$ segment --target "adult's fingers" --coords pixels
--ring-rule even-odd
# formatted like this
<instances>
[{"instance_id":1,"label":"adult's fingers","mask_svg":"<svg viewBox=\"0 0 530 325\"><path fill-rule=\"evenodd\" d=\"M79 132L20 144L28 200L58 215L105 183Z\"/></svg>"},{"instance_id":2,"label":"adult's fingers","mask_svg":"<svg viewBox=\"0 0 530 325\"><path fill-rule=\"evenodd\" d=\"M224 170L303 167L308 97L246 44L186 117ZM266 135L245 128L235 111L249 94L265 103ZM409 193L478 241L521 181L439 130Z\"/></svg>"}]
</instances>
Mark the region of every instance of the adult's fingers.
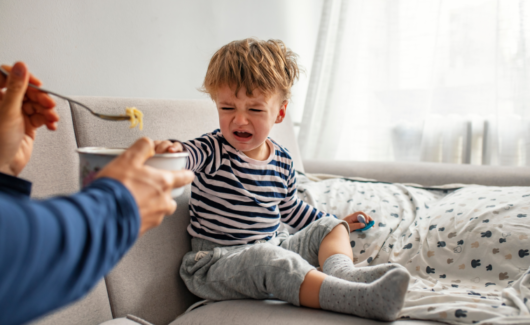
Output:
<instances>
[{"instance_id":1,"label":"adult's fingers","mask_svg":"<svg viewBox=\"0 0 530 325\"><path fill-rule=\"evenodd\" d=\"M48 129L53 131L57 129L57 121L50 120L50 118L44 114L36 114L32 115L28 115L27 117L31 122L31 126L36 129L42 127L40 126L45 125Z\"/></svg>"},{"instance_id":2,"label":"adult's fingers","mask_svg":"<svg viewBox=\"0 0 530 325\"><path fill-rule=\"evenodd\" d=\"M59 120L59 116L56 110L43 106L40 104L36 102L30 101L26 101L23 105L23 112L29 115L36 114L41 114L45 116L51 122L55 122Z\"/></svg>"},{"instance_id":3,"label":"adult's fingers","mask_svg":"<svg viewBox=\"0 0 530 325\"><path fill-rule=\"evenodd\" d=\"M22 107L23 111L26 115L32 115L36 113L36 109L33 102L25 102Z\"/></svg>"},{"instance_id":4,"label":"adult's fingers","mask_svg":"<svg viewBox=\"0 0 530 325\"><path fill-rule=\"evenodd\" d=\"M45 124L49 130L57 130L57 123L59 120L59 115L55 109L46 108L34 102L28 101L23 104L23 110L26 115L32 122L30 126L37 128ZM34 122L39 121L39 124Z\"/></svg>"},{"instance_id":5,"label":"adult's fingers","mask_svg":"<svg viewBox=\"0 0 530 325\"><path fill-rule=\"evenodd\" d=\"M52 108L56 106L55 100L51 99L53 98L46 93L40 92L37 92L37 101L43 106L48 108Z\"/></svg>"},{"instance_id":6,"label":"adult's fingers","mask_svg":"<svg viewBox=\"0 0 530 325\"><path fill-rule=\"evenodd\" d=\"M27 68L25 64L21 62L17 62L9 74L6 85L7 88L3 96L2 105L2 110L0 113L4 118L10 118L11 115L16 116L20 113L21 104L22 104L27 87L29 76Z\"/></svg>"},{"instance_id":7,"label":"adult's fingers","mask_svg":"<svg viewBox=\"0 0 530 325\"><path fill-rule=\"evenodd\" d=\"M49 130L53 131L57 130L57 122L48 122L47 121L46 126Z\"/></svg>"},{"instance_id":8,"label":"adult's fingers","mask_svg":"<svg viewBox=\"0 0 530 325\"><path fill-rule=\"evenodd\" d=\"M43 82L30 73L29 76L29 83L33 84L37 86L41 86ZM12 66L2 65L2 68L8 72L9 73L11 73L12 69ZM4 75L0 73L0 77Z\"/></svg>"},{"instance_id":9,"label":"adult's fingers","mask_svg":"<svg viewBox=\"0 0 530 325\"><path fill-rule=\"evenodd\" d=\"M29 116L30 122L31 120L31 125L36 129L47 123L47 121L45 117L43 115L39 114L37 114Z\"/></svg>"},{"instance_id":10,"label":"adult's fingers","mask_svg":"<svg viewBox=\"0 0 530 325\"><path fill-rule=\"evenodd\" d=\"M184 186L192 182L195 176L195 175L192 171L188 170L180 170L178 171L174 171L172 172L174 177L173 180L173 188L176 188Z\"/></svg>"},{"instance_id":11,"label":"adult's fingers","mask_svg":"<svg viewBox=\"0 0 530 325\"><path fill-rule=\"evenodd\" d=\"M173 198L169 197L167 202L168 208L166 215L170 215L174 213L175 212L177 208L177 204L175 200Z\"/></svg>"},{"instance_id":12,"label":"adult's fingers","mask_svg":"<svg viewBox=\"0 0 530 325\"><path fill-rule=\"evenodd\" d=\"M154 144L152 140L146 137L143 137L139 139L120 156L121 160L122 159L130 160L130 163L138 167L143 165L147 159L154 155Z\"/></svg>"},{"instance_id":13,"label":"adult's fingers","mask_svg":"<svg viewBox=\"0 0 530 325\"><path fill-rule=\"evenodd\" d=\"M47 108L51 108L55 107L55 101L51 97L51 96L32 87L28 87L26 91L27 97L32 100ZM42 86L42 81L41 81L30 73L29 74L29 83L38 86ZM7 79L4 75L0 73L0 88L3 88L5 86ZM5 65L1 66L10 74L12 70L12 67Z\"/></svg>"},{"instance_id":14,"label":"adult's fingers","mask_svg":"<svg viewBox=\"0 0 530 325\"><path fill-rule=\"evenodd\" d=\"M39 104L47 108L51 108L55 107L55 102L51 97L50 95L34 88L30 87L29 86L26 92L26 95L30 100Z\"/></svg>"}]
</instances>

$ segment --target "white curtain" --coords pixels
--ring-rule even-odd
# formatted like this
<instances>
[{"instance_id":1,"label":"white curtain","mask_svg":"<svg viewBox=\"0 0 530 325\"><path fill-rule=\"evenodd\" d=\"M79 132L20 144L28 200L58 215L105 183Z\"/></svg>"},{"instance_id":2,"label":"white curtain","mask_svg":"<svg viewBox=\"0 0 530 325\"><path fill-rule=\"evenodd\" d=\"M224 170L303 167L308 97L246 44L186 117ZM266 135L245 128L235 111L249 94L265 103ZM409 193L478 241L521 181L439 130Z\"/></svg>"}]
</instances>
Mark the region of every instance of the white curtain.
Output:
<instances>
[{"instance_id":1,"label":"white curtain","mask_svg":"<svg viewBox=\"0 0 530 325\"><path fill-rule=\"evenodd\" d=\"M300 148L305 159L321 159L383 161L421 161L521 166L530 164L530 0L325 0L308 93L299 134Z\"/></svg>"}]
</instances>

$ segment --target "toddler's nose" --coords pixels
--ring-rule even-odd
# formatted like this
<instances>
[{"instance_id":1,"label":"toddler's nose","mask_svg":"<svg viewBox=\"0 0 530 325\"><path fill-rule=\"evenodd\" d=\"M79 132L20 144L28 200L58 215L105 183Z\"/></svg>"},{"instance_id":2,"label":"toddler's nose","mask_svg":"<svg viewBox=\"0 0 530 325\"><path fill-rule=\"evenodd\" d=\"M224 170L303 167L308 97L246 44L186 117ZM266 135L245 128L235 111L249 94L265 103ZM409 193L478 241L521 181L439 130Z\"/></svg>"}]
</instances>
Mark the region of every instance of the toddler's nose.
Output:
<instances>
[{"instance_id":1,"label":"toddler's nose","mask_svg":"<svg viewBox=\"0 0 530 325\"><path fill-rule=\"evenodd\" d=\"M248 121L246 115L242 113L237 113L234 117L234 118L233 122L237 125L244 125L248 124Z\"/></svg>"}]
</instances>

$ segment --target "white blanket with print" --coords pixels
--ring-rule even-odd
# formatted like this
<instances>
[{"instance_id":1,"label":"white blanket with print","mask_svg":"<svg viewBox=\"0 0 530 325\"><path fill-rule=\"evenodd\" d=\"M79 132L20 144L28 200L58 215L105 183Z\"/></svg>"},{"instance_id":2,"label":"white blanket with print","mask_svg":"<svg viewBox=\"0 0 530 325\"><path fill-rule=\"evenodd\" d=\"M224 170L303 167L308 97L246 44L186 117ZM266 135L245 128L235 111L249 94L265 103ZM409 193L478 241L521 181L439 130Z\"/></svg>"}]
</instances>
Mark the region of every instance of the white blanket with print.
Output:
<instances>
[{"instance_id":1,"label":"white blanket with print","mask_svg":"<svg viewBox=\"0 0 530 325\"><path fill-rule=\"evenodd\" d=\"M302 175L298 175L298 194L303 200L324 211L343 217L355 211L364 211L375 220L374 228L364 232L353 232L350 237L355 263L359 267L390 262L402 264L408 269L412 276L401 317L406 318L432 320L455 324L530 324L530 187L501 187L471 186L449 189L429 189L396 184L357 181L341 178L312 177L312 181Z\"/></svg>"}]
</instances>

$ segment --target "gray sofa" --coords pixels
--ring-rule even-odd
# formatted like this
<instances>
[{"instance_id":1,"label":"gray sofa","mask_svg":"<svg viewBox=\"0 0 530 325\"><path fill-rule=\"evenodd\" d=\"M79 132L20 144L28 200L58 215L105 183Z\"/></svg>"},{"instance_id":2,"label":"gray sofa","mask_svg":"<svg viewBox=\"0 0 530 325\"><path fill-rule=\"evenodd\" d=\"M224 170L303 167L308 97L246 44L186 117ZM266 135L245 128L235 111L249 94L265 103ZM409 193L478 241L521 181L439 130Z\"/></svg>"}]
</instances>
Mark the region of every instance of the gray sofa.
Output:
<instances>
[{"instance_id":1,"label":"gray sofa","mask_svg":"<svg viewBox=\"0 0 530 325\"><path fill-rule=\"evenodd\" d=\"M191 305L200 300L188 291L178 274L181 259L190 248L190 238L186 231L189 220L188 202L190 191L189 186L184 194L177 199L178 207L176 213L165 218L161 226L145 234L115 268L84 299L31 323L37 325L98 324L133 314L155 325L206 324L328 324L376 324L380 322L330 312L295 307L284 302L271 300L262 301L244 300L217 302L184 313ZM78 190L78 159L75 148L88 146L127 147L139 137L146 136L155 139L191 139L218 127L216 109L210 100L171 100L91 97L75 98L102 113L121 114L126 106L136 106L145 113L144 130L129 129L127 122L110 122L97 119L84 110L57 99L58 109L61 119L59 129L55 132L39 130L32 159L21 176L33 182L33 196L37 198L73 193ZM530 168L519 168L449 165L421 163L390 163L302 161L289 116L282 124L276 126L271 137L290 149L297 169L310 173L321 173L370 178L390 182L409 182L427 185L439 185L449 183L472 183L488 185L530 185ZM399 320L395 324L440 324L433 322Z\"/></svg>"}]
</instances>

